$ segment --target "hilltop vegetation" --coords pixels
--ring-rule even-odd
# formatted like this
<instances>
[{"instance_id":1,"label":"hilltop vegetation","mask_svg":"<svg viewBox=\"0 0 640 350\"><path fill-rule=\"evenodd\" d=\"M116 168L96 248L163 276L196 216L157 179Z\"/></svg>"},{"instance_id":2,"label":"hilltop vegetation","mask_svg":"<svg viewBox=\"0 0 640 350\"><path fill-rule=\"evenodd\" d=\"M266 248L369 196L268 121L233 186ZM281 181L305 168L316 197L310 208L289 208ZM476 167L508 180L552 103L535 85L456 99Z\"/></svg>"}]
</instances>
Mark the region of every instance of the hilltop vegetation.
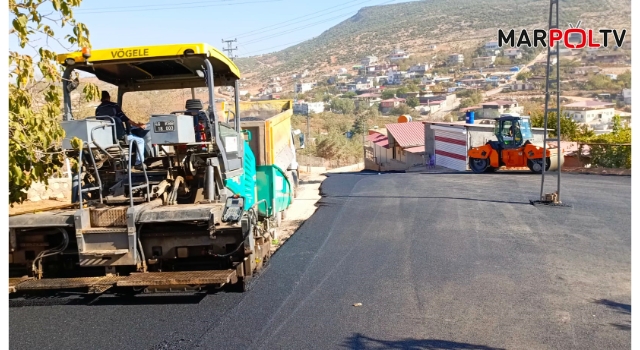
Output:
<instances>
[{"instance_id":1,"label":"hilltop vegetation","mask_svg":"<svg viewBox=\"0 0 640 350\"><path fill-rule=\"evenodd\" d=\"M433 55L428 46L435 43L444 52L464 51L487 40L495 39L498 28L508 29L543 28L547 27L549 0L518 0L506 2L501 0L468 1L464 0L426 0L382 6L365 7L352 17L327 30L315 38L274 53L238 59L238 64L245 75L251 73L251 79L261 81L276 75L286 76L307 69L313 72L326 71L339 66L349 68L364 56L372 54L384 58L394 47L400 47L414 54ZM614 27L630 29L630 0L567 0L560 2L560 27L582 20L582 28ZM630 41L630 30L626 38Z\"/></svg>"}]
</instances>

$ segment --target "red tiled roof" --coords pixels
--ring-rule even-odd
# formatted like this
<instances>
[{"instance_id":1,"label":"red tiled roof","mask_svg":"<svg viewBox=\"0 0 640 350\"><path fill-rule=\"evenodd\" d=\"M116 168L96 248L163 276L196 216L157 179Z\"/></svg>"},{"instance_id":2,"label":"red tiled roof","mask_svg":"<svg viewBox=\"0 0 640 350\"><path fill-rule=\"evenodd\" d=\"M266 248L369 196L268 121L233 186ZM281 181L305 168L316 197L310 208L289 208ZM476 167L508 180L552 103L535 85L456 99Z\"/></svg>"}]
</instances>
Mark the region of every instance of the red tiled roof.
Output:
<instances>
[{"instance_id":1,"label":"red tiled roof","mask_svg":"<svg viewBox=\"0 0 640 350\"><path fill-rule=\"evenodd\" d=\"M376 98L381 96L381 94L373 93L363 93L365 94L361 94L354 97L359 98L357 97L365 98L369 97L372 98Z\"/></svg>"},{"instance_id":2,"label":"red tiled roof","mask_svg":"<svg viewBox=\"0 0 640 350\"><path fill-rule=\"evenodd\" d=\"M421 146L411 147L409 148L405 148L404 151L406 151L410 153L418 154L426 152L425 151L425 146L423 145Z\"/></svg>"},{"instance_id":3,"label":"red tiled roof","mask_svg":"<svg viewBox=\"0 0 640 350\"><path fill-rule=\"evenodd\" d=\"M575 154L579 151L579 144L576 142L565 141L561 141L561 147L564 155L567 156ZM590 148L588 145L584 145L582 151L583 155L588 155L590 152ZM557 148L557 141L548 141L547 144L549 148Z\"/></svg>"},{"instance_id":4,"label":"red tiled roof","mask_svg":"<svg viewBox=\"0 0 640 350\"><path fill-rule=\"evenodd\" d=\"M482 106L473 106L469 107L460 109L460 112L464 112L462 113L472 110L482 109Z\"/></svg>"},{"instance_id":5,"label":"red tiled roof","mask_svg":"<svg viewBox=\"0 0 640 350\"><path fill-rule=\"evenodd\" d=\"M424 125L422 122L409 122L405 123L400 123L390 124L384 125L388 131L393 137L400 147L404 148L411 147L420 146L424 146L425 142Z\"/></svg>"},{"instance_id":6,"label":"red tiled roof","mask_svg":"<svg viewBox=\"0 0 640 350\"><path fill-rule=\"evenodd\" d=\"M394 102L399 101L397 102L402 102L407 101L403 98L392 98L390 99L383 100L380 102Z\"/></svg>"},{"instance_id":7,"label":"red tiled roof","mask_svg":"<svg viewBox=\"0 0 640 350\"><path fill-rule=\"evenodd\" d=\"M367 135L367 139L380 147L389 148L388 144L389 144L387 136L379 133L372 133L374 134Z\"/></svg>"}]
</instances>

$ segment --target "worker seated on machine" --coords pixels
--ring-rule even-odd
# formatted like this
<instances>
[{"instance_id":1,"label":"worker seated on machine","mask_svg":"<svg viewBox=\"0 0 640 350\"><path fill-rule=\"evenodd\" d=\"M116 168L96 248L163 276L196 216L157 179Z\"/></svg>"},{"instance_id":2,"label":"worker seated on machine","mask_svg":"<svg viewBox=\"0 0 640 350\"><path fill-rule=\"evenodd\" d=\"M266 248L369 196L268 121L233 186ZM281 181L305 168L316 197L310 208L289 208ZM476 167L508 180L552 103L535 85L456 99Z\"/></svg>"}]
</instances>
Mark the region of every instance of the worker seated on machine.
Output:
<instances>
[{"instance_id":1,"label":"worker seated on machine","mask_svg":"<svg viewBox=\"0 0 640 350\"><path fill-rule=\"evenodd\" d=\"M144 138L148 132L145 128L144 124L137 123L129 119L123 112L119 105L110 101L110 94L106 91L102 91L101 99L101 103L96 109L95 114L98 120L112 121L110 119L103 116L109 116L115 121L116 135L119 140L125 139L125 135L129 141L133 141L137 146L136 152L137 158L135 165L135 169L142 169L144 161L145 143Z\"/></svg>"},{"instance_id":2,"label":"worker seated on machine","mask_svg":"<svg viewBox=\"0 0 640 350\"><path fill-rule=\"evenodd\" d=\"M513 123L508 130L508 137L504 137L505 143L506 144L519 144L522 136L520 131L519 124L517 123Z\"/></svg>"},{"instance_id":3,"label":"worker seated on machine","mask_svg":"<svg viewBox=\"0 0 640 350\"><path fill-rule=\"evenodd\" d=\"M206 130L207 130L208 120L207 114L203 110L203 105L201 99L190 99L186 101L185 110L185 114L193 116L195 133L196 138L196 142L202 142L207 141Z\"/></svg>"},{"instance_id":4,"label":"worker seated on machine","mask_svg":"<svg viewBox=\"0 0 640 350\"><path fill-rule=\"evenodd\" d=\"M520 144L521 140L522 140L522 136L519 123L514 123L511 128L511 135L513 140L515 144Z\"/></svg>"}]
</instances>

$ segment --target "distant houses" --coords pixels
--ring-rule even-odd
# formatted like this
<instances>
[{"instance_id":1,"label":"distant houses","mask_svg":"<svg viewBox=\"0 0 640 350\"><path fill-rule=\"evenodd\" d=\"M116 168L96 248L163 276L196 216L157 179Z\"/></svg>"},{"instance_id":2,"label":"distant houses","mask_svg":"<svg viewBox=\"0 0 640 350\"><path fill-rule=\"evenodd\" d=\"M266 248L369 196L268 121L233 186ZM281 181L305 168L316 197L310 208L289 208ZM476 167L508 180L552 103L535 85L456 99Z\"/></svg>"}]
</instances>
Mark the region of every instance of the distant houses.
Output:
<instances>
[{"instance_id":1,"label":"distant houses","mask_svg":"<svg viewBox=\"0 0 640 350\"><path fill-rule=\"evenodd\" d=\"M462 65L464 62L464 56L463 54L455 53L450 55L449 54L447 61L447 65L454 66L458 65Z\"/></svg>"},{"instance_id":2,"label":"distant houses","mask_svg":"<svg viewBox=\"0 0 640 350\"><path fill-rule=\"evenodd\" d=\"M410 54L401 49L397 48L393 50L391 54L387 56L388 60L392 62L395 61L406 59L410 57Z\"/></svg>"},{"instance_id":3,"label":"distant houses","mask_svg":"<svg viewBox=\"0 0 640 350\"><path fill-rule=\"evenodd\" d=\"M479 57L473 58L472 63L472 67L477 68L482 68L487 67L495 62L496 56L483 56Z\"/></svg>"}]
</instances>

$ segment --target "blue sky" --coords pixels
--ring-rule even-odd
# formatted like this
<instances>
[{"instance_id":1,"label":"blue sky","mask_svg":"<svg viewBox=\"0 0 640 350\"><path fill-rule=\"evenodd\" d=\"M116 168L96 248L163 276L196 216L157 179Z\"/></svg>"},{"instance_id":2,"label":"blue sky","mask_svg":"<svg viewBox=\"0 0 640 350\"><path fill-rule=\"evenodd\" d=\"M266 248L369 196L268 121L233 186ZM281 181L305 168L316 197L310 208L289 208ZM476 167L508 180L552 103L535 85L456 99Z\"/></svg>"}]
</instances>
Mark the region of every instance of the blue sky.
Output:
<instances>
[{"instance_id":1,"label":"blue sky","mask_svg":"<svg viewBox=\"0 0 640 350\"><path fill-rule=\"evenodd\" d=\"M384 4L407 2L407 0L325 0L321 1L293 0L186 0L182 1L160 0L114 0L108 1L84 0L81 6L74 11L76 18L87 25L91 34L91 40L93 48L109 48L174 43L205 42L220 48L224 47L220 40L237 38L235 45L240 49L234 53L241 57L277 51L318 35L332 26L352 16L362 7ZM10 37L10 49L18 49L17 41ZM64 50L53 44L53 49L59 52Z\"/></svg>"}]
</instances>

